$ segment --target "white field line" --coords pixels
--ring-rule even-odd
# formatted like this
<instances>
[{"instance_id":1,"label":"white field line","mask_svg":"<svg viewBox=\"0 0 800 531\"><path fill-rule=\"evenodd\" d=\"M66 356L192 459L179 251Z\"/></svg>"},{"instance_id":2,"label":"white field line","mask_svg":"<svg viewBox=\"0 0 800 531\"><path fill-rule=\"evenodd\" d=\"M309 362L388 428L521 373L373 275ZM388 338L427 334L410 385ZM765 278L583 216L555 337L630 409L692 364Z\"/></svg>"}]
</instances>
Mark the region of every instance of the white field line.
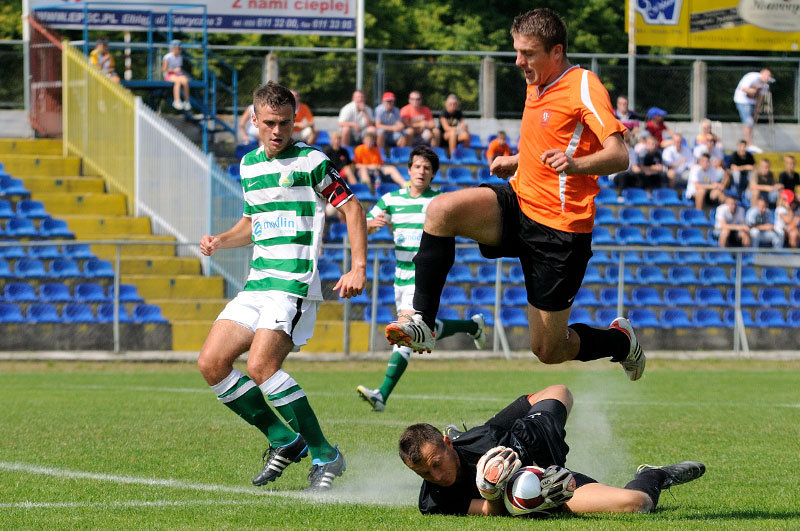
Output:
<instances>
[{"instance_id":1,"label":"white field line","mask_svg":"<svg viewBox=\"0 0 800 531\"><path fill-rule=\"evenodd\" d=\"M246 505L263 505L263 500L196 500L174 501L159 500L153 501L137 501L88 502L30 502L0 503L0 509L59 509L70 508L111 509L116 508L159 507L178 507L201 506L222 506L231 505L235 506Z\"/></svg>"}]
</instances>

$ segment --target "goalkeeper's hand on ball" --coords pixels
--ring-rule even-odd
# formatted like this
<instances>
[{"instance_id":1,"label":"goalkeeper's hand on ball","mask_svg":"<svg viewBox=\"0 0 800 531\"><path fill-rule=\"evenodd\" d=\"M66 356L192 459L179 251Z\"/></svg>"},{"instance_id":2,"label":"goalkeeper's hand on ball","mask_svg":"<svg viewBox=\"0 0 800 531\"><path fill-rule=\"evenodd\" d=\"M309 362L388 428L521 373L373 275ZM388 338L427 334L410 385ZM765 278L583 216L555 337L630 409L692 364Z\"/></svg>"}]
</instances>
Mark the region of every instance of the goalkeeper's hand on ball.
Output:
<instances>
[{"instance_id":1,"label":"goalkeeper's hand on ball","mask_svg":"<svg viewBox=\"0 0 800 531\"><path fill-rule=\"evenodd\" d=\"M492 500L498 499L502 495L504 486L508 480L521 466L521 462L517 454L514 450L502 446L498 446L487 451L481 458L477 464L476 477L476 485L483 499Z\"/></svg>"},{"instance_id":2,"label":"goalkeeper's hand on ball","mask_svg":"<svg viewBox=\"0 0 800 531\"><path fill-rule=\"evenodd\" d=\"M575 487L575 481L572 472L567 469L555 465L551 465L545 470L545 474L541 479L541 495L545 500L543 504L536 508L536 511L542 511L560 506L570 500L574 493Z\"/></svg>"}]
</instances>

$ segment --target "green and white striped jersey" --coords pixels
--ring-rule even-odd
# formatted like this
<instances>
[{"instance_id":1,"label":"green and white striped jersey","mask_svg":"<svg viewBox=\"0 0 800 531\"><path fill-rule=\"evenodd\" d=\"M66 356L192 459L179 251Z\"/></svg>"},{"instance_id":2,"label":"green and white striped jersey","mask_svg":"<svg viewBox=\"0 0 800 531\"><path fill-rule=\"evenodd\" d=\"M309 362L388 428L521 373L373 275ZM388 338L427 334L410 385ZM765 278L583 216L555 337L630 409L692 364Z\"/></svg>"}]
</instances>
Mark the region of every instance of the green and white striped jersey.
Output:
<instances>
[{"instance_id":1,"label":"green and white striped jersey","mask_svg":"<svg viewBox=\"0 0 800 531\"><path fill-rule=\"evenodd\" d=\"M419 249L427 208L432 199L442 192L429 188L418 197L411 197L408 188L403 188L383 195L367 215L367 220L373 219L382 213L385 219L392 224L396 260L395 281L395 286L403 286L413 284L415 276L415 268L413 260Z\"/></svg>"},{"instance_id":2,"label":"green and white striped jersey","mask_svg":"<svg viewBox=\"0 0 800 531\"><path fill-rule=\"evenodd\" d=\"M324 227L326 200L338 208L353 196L329 160L323 153L303 143L299 142L289 146L272 159L268 158L262 146L244 156L239 167L244 197L244 216L250 217L254 250L244 291L281 291L312 300L322 300L322 296L317 264Z\"/></svg>"}]
</instances>

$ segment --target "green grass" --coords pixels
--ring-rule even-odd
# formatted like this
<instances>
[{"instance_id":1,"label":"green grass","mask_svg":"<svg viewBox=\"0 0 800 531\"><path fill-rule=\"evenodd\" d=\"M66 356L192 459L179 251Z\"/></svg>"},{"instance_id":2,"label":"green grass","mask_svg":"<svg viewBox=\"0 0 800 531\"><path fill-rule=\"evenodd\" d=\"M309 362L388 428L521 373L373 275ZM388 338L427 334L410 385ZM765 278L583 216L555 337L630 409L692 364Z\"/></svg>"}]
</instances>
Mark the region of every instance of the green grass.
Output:
<instances>
[{"instance_id":1,"label":"green grass","mask_svg":"<svg viewBox=\"0 0 800 531\"><path fill-rule=\"evenodd\" d=\"M0 363L0 528L298 529L447 528L519 529L545 524L510 518L422 517L415 508L419 480L403 466L396 454L396 440L406 425L423 420L441 426L451 422L479 424L516 397L554 383L566 383L577 399L568 424L569 466L612 485L624 486L639 463L663 464L693 458L708 465L705 477L663 494L657 513L645 515L558 516L546 525L562 529L613 529L636 527L655 529L800 529L798 478L800 467L800 363L653 361L641 382L629 383L618 366L600 362L549 367L530 361L491 361L425 362L414 360L384 413L374 414L355 394L355 385L377 386L383 376L383 363L287 363L286 368L306 390L329 440L341 446L349 467L330 495L312 498L300 492L307 484L308 459L291 467L267 490L251 487L250 480L260 468L264 438L218 402L191 364Z\"/></svg>"}]
</instances>

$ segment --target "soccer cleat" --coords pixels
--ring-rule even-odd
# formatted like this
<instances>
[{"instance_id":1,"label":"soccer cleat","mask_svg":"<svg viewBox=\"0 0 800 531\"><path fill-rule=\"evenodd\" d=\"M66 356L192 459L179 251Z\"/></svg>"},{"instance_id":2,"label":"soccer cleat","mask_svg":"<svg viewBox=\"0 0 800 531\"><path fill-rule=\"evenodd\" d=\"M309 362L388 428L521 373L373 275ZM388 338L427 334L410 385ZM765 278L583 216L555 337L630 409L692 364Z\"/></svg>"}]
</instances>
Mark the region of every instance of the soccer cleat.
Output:
<instances>
[{"instance_id":1,"label":"soccer cleat","mask_svg":"<svg viewBox=\"0 0 800 531\"><path fill-rule=\"evenodd\" d=\"M183 110L188 111L192 110L192 107L189 101L188 100L183 103Z\"/></svg>"},{"instance_id":2,"label":"soccer cleat","mask_svg":"<svg viewBox=\"0 0 800 531\"><path fill-rule=\"evenodd\" d=\"M396 345L409 347L413 352L426 352L430 353L434 347L435 341L435 335L423 320L421 314L415 314L409 318L402 318L388 324L385 331L388 342L392 345Z\"/></svg>"},{"instance_id":3,"label":"soccer cleat","mask_svg":"<svg viewBox=\"0 0 800 531\"><path fill-rule=\"evenodd\" d=\"M346 471L346 464L344 456L338 449L338 444L335 448L337 452L337 458L330 462L322 463L316 459L312 461L312 466L308 477L310 481L310 485L307 490L313 492L320 492L329 490L335 477L341 476Z\"/></svg>"},{"instance_id":4,"label":"soccer cleat","mask_svg":"<svg viewBox=\"0 0 800 531\"><path fill-rule=\"evenodd\" d=\"M174 100L172 104L173 107L177 110L183 110L183 105L181 101L179 100Z\"/></svg>"},{"instance_id":5,"label":"soccer cleat","mask_svg":"<svg viewBox=\"0 0 800 531\"><path fill-rule=\"evenodd\" d=\"M666 473L666 476L659 488L663 490L670 488L671 486L683 484L697 479L703 475L705 471L705 465L699 462L693 461L684 461L676 464L663 466L641 465L637 468L636 476L648 470L660 470Z\"/></svg>"},{"instance_id":6,"label":"soccer cleat","mask_svg":"<svg viewBox=\"0 0 800 531\"><path fill-rule=\"evenodd\" d=\"M485 317L481 314L476 314L471 317L471 320L475 322L478 328L476 333L472 336L474 341L475 347L480 350L481 350L486 346L487 336L484 329L485 327Z\"/></svg>"},{"instance_id":7,"label":"soccer cleat","mask_svg":"<svg viewBox=\"0 0 800 531\"><path fill-rule=\"evenodd\" d=\"M361 385L357 386L358 393L363 400L369 403L375 412L382 412L385 408L385 403L380 391L369 389Z\"/></svg>"},{"instance_id":8,"label":"soccer cleat","mask_svg":"<svg viewBox=\"0 0 800 531\"><path fill-rule=\"evenodd\" d=\"M261 472L253 479L252 483L256 486L260 486L275 480L282 475L284 469L293 462L298 462L308 454L308 448L305 441L302 436L298 434L297 438L290 444L275 448L270 445L262 456L265 463Z\"/></svg>"},{"instance_id":9,"label":"soccer cleat","mask_svg":"<svg viewBox=\"0 0 800 531\"><path fill-rule=\"evenodd\" d=\"M443 430L443 435L447 437L452 441L454 441L460 437L464 434L466 430L466 425L463 431L453 424L448 424Z\"/></svg>"},{"instance_id":10,"label":"soccer cleat","mask_svg":"<svg viewBox=\"0 0 800 531\"><path fill-rule=\"evenodd\" d=\"M618 317L610 324L609 329L615 329L620 331L628 337L630 344L629 352L625 359L620 362L628 377L631 381L635 381L642 377L645 368L646 358L641 347L638 342L631 324L629 320L623 317Z\"/></svg>"}]
</instances>

